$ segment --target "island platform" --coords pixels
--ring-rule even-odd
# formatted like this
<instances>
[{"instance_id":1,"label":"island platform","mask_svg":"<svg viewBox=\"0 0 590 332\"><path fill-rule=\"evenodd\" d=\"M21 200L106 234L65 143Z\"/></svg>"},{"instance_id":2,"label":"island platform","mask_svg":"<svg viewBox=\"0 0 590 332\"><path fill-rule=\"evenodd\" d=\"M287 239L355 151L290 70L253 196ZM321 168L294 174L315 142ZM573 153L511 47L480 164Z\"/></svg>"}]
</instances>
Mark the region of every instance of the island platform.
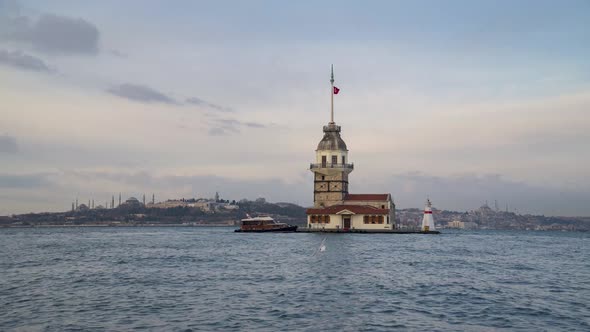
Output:
<instances>
[{"instance_id":1,"label":"island platform","mask_svg":"<svg viewBox=\"0 0 590 332\"><path fill-rule=\"evenodd\" d=\"M310 228L297 228L296 232L301 233L348 233L381 234L440 234L440 231L426 231L416 230L384 229L378 230L380 229L332 229Z\"/></svg>"}]
</instances>

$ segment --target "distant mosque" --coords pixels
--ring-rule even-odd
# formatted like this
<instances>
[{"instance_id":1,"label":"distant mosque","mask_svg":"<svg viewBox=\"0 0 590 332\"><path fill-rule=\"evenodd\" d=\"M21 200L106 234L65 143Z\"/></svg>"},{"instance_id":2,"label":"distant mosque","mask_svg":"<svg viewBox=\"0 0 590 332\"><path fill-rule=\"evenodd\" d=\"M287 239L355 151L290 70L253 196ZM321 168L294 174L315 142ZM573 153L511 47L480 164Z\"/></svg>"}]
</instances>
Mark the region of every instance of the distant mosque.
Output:
<instances>
[{"instance_id":1,"label":"distant mosque","mask_svg":"<svg viewBox=\"0 0 590 332\"><path fill-rule=\"evenodd\" d=\"M349 194L349 174L354 170L354 165L349 161L347 145L341 137L341 127L334 122L334 95L340 91L334 84L334 75L332 67L331 76L331 119L327 126L323 127L324 136L317 146L316 153L316 161L310 165L310 169L314 174L314 207L307 209L307 226L311 229L342 230L395 230L395 205L390 194Z\"/></svg>"}]
</instances>

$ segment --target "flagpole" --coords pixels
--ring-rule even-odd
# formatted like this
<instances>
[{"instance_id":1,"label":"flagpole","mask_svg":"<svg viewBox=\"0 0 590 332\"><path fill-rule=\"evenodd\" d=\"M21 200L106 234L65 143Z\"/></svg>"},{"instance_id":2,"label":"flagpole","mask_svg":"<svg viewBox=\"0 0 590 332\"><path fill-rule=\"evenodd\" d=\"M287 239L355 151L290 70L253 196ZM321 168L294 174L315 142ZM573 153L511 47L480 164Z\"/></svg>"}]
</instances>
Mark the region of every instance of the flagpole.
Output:
<instances>
[{"instance_id":1,"label":"flagpole","mask_svg":"<svg viewBox=\"0 0 590 332\"><path fill-rule=\"evenodd\" d=\"M330 79L331 85L331 119L330 123L333 124L334 122L334 81L333 64L331 67L331 81Z\"/></svg>"}]
</instances>

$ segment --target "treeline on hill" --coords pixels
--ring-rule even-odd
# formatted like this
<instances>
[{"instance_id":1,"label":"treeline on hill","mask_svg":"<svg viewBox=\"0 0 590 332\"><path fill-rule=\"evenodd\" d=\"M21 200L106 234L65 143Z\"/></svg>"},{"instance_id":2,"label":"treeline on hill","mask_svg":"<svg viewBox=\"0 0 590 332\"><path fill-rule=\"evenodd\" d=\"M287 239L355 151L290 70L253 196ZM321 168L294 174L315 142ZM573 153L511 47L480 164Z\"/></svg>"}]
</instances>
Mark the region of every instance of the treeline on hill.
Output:
<instances>
[{"instance_id":1,"label":"treeline on hill","mask_svg":"<svg viewBox=\"0 0 590 332\"><path fill-rule=\"evenodd\" d=\"M268 215L285 218L291 220L305 220L305 208L292 203L268 203L263 197L254 201L244 200L235 203L239 208L231 210L222 208L210 211L204 211L200 208L184 206L165 208L150 208L143 206L136 206L122 205L113 209L94 209L56 213L32 213L0 218L0 224L12 224L16 222L24 224L83 224L95 222L150 222L167 223L190 222L218 222L231 220L235 221L245 218L247 213L252 216L263 215Z\"/></svg>"}]
</instances>

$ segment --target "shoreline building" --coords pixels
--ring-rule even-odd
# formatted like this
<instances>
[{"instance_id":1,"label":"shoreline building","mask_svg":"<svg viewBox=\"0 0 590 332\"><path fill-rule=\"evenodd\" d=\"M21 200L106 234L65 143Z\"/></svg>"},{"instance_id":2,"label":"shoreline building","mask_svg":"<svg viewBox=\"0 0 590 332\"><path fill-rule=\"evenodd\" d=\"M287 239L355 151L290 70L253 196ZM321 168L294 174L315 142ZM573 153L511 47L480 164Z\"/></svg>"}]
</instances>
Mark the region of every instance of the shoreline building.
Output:
<instances>
[{"instance_id":1,"label":"shoreline building","mask_svg":"<svg viewBox=\"0 0 590 332\"><path fill-rule=\"evenodd\" d=\"M327 126L323 127L324 136L319 143L316 150L316 161L309 166L314 175L314 207L306 210L307 218L307 226L310 228L352 230L390 230L395 229L395 205L390 194L349 194L349 175L354 169L354 165L348 160L348 148L341 136L341 127L334 122L334 95L340 91L334 85L334 75L332 67L331 76L331 119Z\"/></svg>"}]
</instances>

